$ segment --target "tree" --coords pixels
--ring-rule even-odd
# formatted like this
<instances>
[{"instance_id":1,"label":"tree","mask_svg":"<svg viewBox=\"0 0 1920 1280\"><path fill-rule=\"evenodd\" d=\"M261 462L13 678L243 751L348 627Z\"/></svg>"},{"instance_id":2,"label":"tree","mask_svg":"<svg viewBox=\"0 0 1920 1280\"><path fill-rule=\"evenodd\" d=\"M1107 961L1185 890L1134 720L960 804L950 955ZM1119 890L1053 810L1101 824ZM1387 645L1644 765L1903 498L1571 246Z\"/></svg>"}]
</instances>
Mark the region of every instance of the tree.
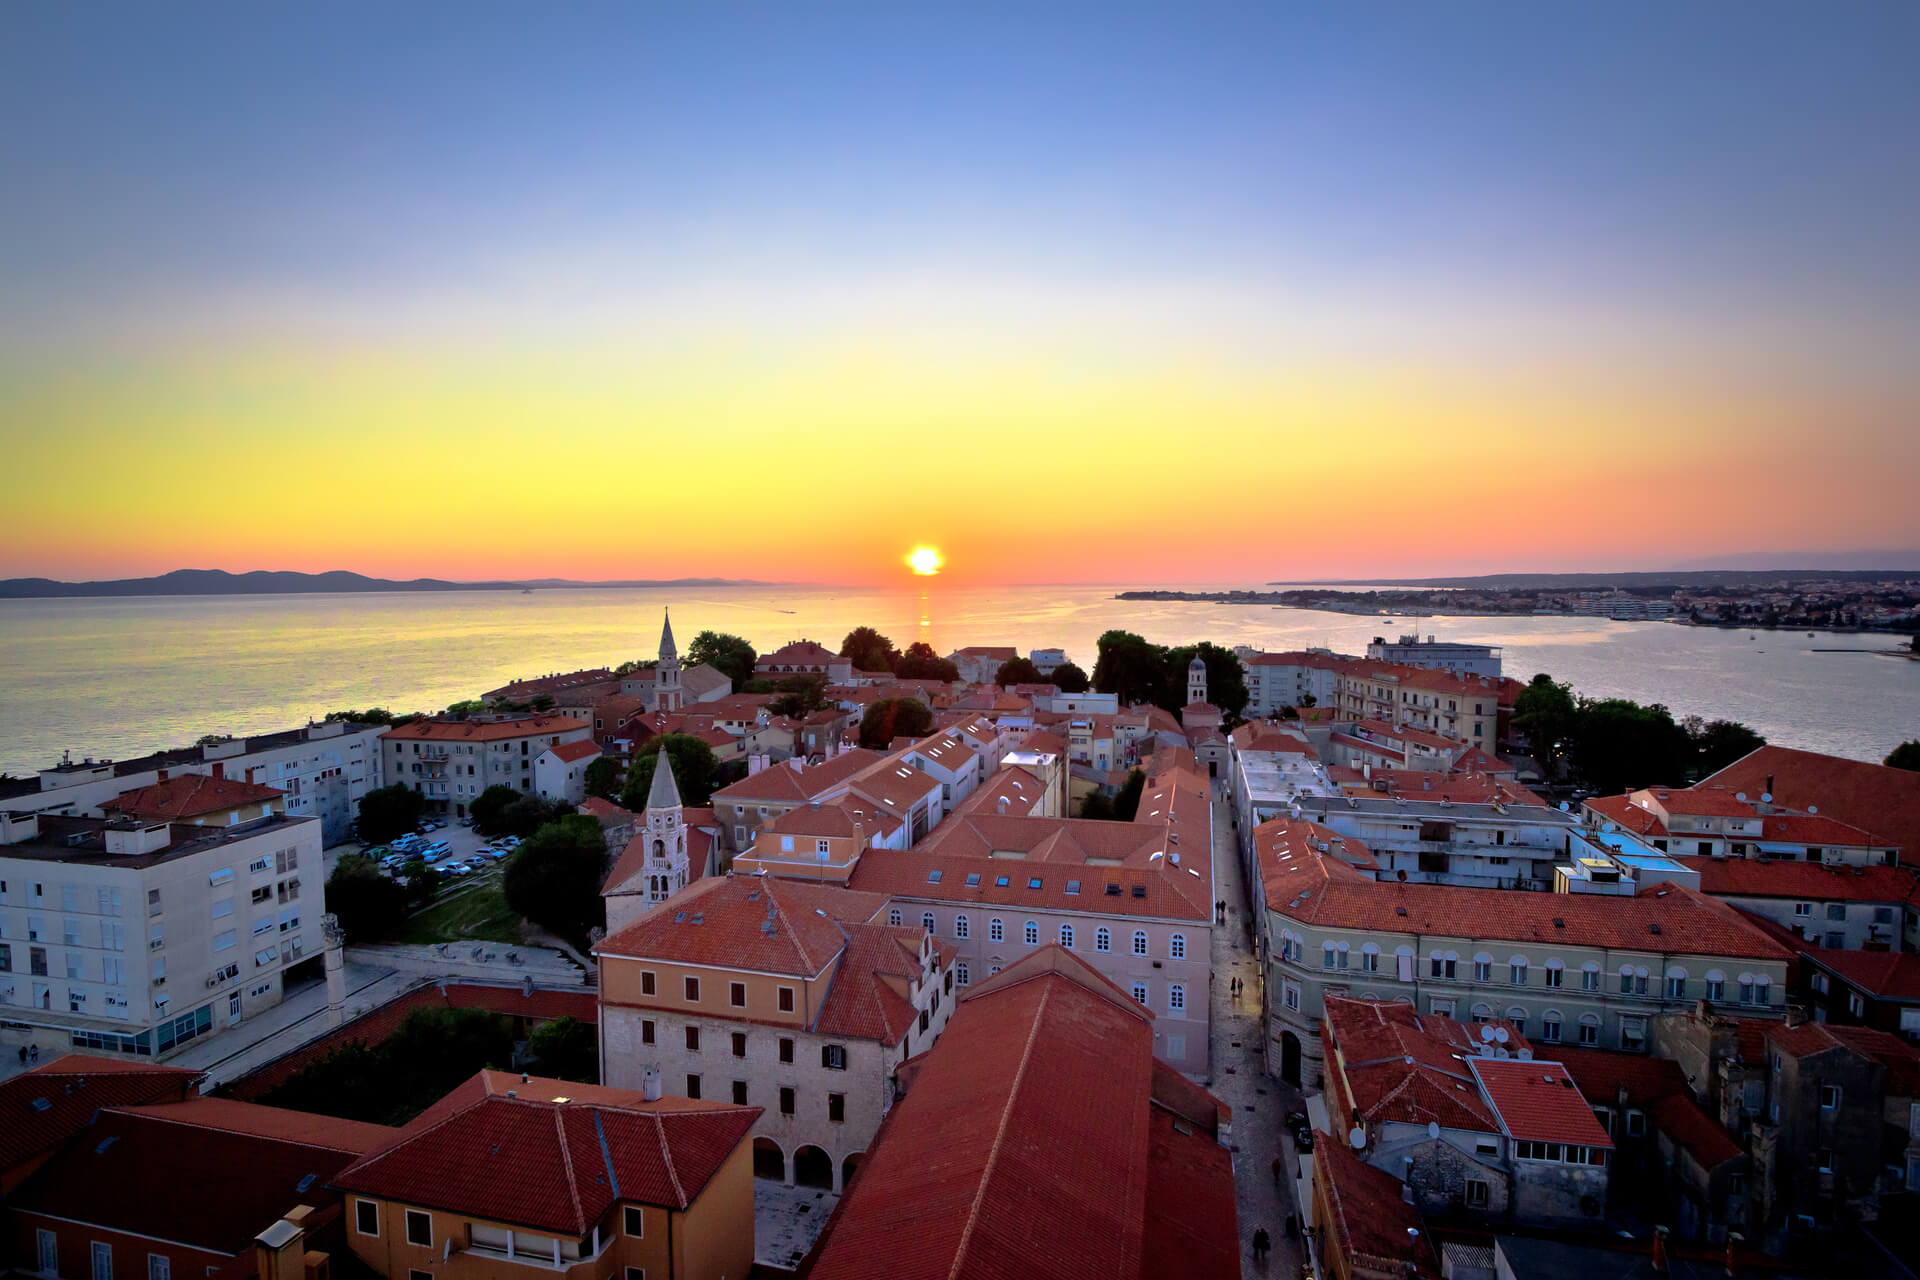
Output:
<instances>
[{"instance_id":1,"label":"tree","mask_svg":"<svg viewBox=\"0 0 1920 1280\"><path fill-rule=\"evenodd\" d=\"M359 1040L349 1041L265 1094L260 1101L287 1109L387 1125L403 1125L481 1068L508 1069L512 1064L514 1037L510 1023L500 1015L481 1009L426 1008L413 1011L384 1042L371 1045Z\"/></svg>"},{"instance_id":2,"label":"tree","mask_svg":"<svg viewBox=\"0 0 1920 1280\"><path fill-rule=\"evenodd\" d=\"M947 682L953 682L959 680L959 673L955 664L937 654L929 643L918 641L910 645L900 658L894 669L896 677L903 680L918 679Z\"/></svg>"},{"instance_id":3,"label":"tree","mask_svg":"<svg viewBox=\"0 0 1920 1280\"><path fill-rule=\"evenodd\" d=\"M1920 739L1904 741L1891 752L1883 761L1886 766L1904 770L1920 772Z\"/></svg>"},{"instance_id":4,"label":"tree","mask_svg":"<svg viewBox=\"0 0 1920 1280\"><path fill-rule=\"evenodd\" d=\"M1048 683L1028 658L1017 656L1002 663L996 672L995 683L1001 686L1009 686L1017 684L1033 684Z\"/></svg>"},{"instance_id":5,"label":"tree","mask_svg":"<svg viewBox=\"0 0 1920 1280\"><path fill-rule=\"evenodd\" d=\"M1697 769L1702 777L1718 771L1765 745L1765 738L1749 727L1736 721L1718 719L1703 723L1699 717L1689 717L1683 725L1694 745Z\"/></svg>"},{"instance_id":6,"label":"tree","mask_svg":"<svg viewBox=\"0 0 1920 1280\"><path fill-rule=\"evenodd\" d=\"M505 811L521 799L522 793L516 789L502 784L494 784L485 788L480 795L469 803L468 812L474 824L484 831L496 834L513 834L505 832L501 824Z\"/></svg>"},{"instance_id":7,"label":"tree","mask_svg":"<svg viewBox=\"0 0 1920 1280\"><path fill-rule=\"evenodd\" d=\"M423 796L402 784L395 784L370 791L360 800L357 831L360 839L368 843L382 843L416 828L426 803Z\"/></svg>"},{"instance_id":8,"label":"tree","mask_svg":"<svg viewBox=\"0 0 1920 1280\"><path fill-rule=\"evenodd\" d=\"M360 854L346 854L339 859L325 886L325 908L338 917L340 925L353 943L383 942L396 935L404 923L409 909L408 889L381 872L372 860Z\"/></svg>"},{"instance_id":9,"label":"tree","mask_svg":"<svg viewBox=\"0 0 1920 1280\"><path fill-rule=\"evenodd\" d=\"M584 789L588 795L611 801L615 800L619 787L619 767L611 757L601 756L590 763L585 772L583 781Z\"/></svg>"},{"instance_id":10,"label":"tree","mask_svg":"<svg viewBox=\"0 0 1920 1280\"><path fill-rule=\"evenodd\" d=\"M354 710L329 711L324 718L327 722L342 721L382 725L389 725L393 723L394 718L391 712L383 708L370 708L364 711Z\"/></svg>"},{"instance_id":11,"label":"tree","mask_svg":"<svg viewBox=\"0 0 1920 1280\"><path fill-rule=\"evenodd\" d=\"M509 906L520 915L583 949L588 943L589 930L605 923L600 891L606 868L606 842L598 820L577 813L541 827L515 851L507 863L501 884Z\"/></svg>"},{"instance_id":12,"label":"tree","mask_svg":"<svg viewBox=\"0 0 1920 1280\"><path fill-rule=\"evenodd\" d=\"M1076 664L1067 662L1055 668L1048 679L1064 693L1085 693L1090 687L1090 681L1085 671Z\"/></svg>"},{"instance_id":13,"label":"tree","mask_svg":"<svg viewBox=\"0 0 1920 1280\"><path fill-rule=\"evenodd\" d=\"M468 718L472 715L485 713L489 707L483 699L469 699L452 704L446 709L446 713L463 720Z\"/></svg>"},{"instance_id":14,"label":"tree","mask_svg":"<svg viewBox=\"0 0 1920 1280\"><path fill-rule=\"evenodd\" d=\"M1313 694L1309 692L1301 695L1298 705L1303 708L1312 708L1317 705L1317 697Z\"/></svg>"},{"instance_id":15,"label":"tree","mask_svg":"<svg viewBox=\"0 0 1920 1280\"><path fill-rule=\"evenodd\" d=\"M599 1084L597 1032L594 1026L568 1016L545 1023L533 1030L529 1037L528 1046L534 1060L532 1068L538 1075L587 1084Z\"/></svg>"},{"instance_id":16,"label":"tree","mask_svg":"<svg viewBox=\"0 0 1920 1280\"><path fill-rule=\"evenodd\" d=\"M1208 642L1201 642L1197 645L1180 647L1164 651L1163 665L1165 669L1161 692L1155 703L1174 713L1187 704L1188 667L1197 655L1205 666L1207 678L1207 702L1221 710L1229 724L1239 720L1249 700L1241 661L1232 651Z\"/></svg>"},{"instance_id":17,"label":"tree","mask_svg":"<svg viewBox=\"0 0 1920 1280\"><path fill-rule=\"evenodd\" d=\"M786 677L773 686L771 691L776 695L768 702L768 709L771 714L803 719L822 706L824 701L825 678L817 675L795 674Z\"/></svg>"},{"instance_id":18,"label":"tree","mask_svg":"<svg viewBox=\"0 0 1920 1280\"><path fill-rule=\"evenodd\" d=\"M1605 795L1639 786L1682 785L1687 781L1696 758L1693 741L1663 705L1644 706L1626 699L1582 700L1579 705L1575 723L1573 763L1589 784Z\"/></svg>"},{"instance_id":19,"label":"tree","mask_svg":"<svg viewBox=\"0 0 1920 1280\"><path fill-rule=\"evenodd\" d=\"M417 910L430 901L438 890L444 877L421 857L415 856L403 863L399 869L399 882L405 892L410 910Z\"/></svg>"},{"instance_id":20,"label":"tree","mask_svg":"<svg viewBox=\"0 0 1920 1280\"><path fill-rule=\"evenodd\" d=\"M624 807L636 813L644 812L660 751L665 750L671 759L674 778L683 804L696 807L708 804L715 785L716 763L712 750L703 740L688 734L667 734L653 739L645 745L630 767L621 802Z\"/></svg>"},{"instance_id":21,"label":"tree","mask_svg":"<svg viewBox=\"0 0 1920 1280\"><path fill-rule=\"evenodd\" d=\"M736 635L704 629L694 638L687 651L686 660L688 665L707 664L727 675L736 686L752 677L757 656L752 646L744 639Z\"/></svg>"},{"instance_id":22,"label":"tree","mask_svg":"<svg viewBox=\"0 0 1920 1280\"><path fill-rule=\"evenodd\" d=\"M1092 676L1092 686L1101 692L1116 694L1122 706L1158 701L1165 681L1164 650L1134 633L1115 629L1103 633L1097 643L1098 656Z\"/></svg>"},{"instance_id":23,"label":"tree","mask_svg":"<svg viewBox=\"0 0 1920 1280\"><path fill-rule=\"evenodd\" d=\"M1576 727L1577 709L1573 692L1568 684L1555 682L1548 673L1538 673L1516 697L1512 723L1513 730L1526 736L1533 755L1541 764L1546 780L1551 782L1558 776L1560 764L1569 748Z\"/></svg>"},{"instance_id":24,"label":"tree","mask_svg":"<svg viewBox=\"0 0 1920 1280\"><path fill-rule=\"evenodd\" d=\"M1141 769L1136 768L1131 770L1126 781L1112 803L1112 815L1115 820L1130 822L1134 820L1143 793L1146 777Z\"/></svg>"},{"instance_id":25,"label":"tree","mask_svg":"<svg viewBox=\"0 0 1920 1280\"><path fill-rule=\"evenodd\" d=\"M895 737L921 738L932 732L934 715L927 705L914 698L894 698L881 700L870 704L863 715L859 735L859 745L877 750L885 750Z\"/></svg>"},{"instance_id":26,"label":"tree","mask_svg":"<svg viewBox=\"0 0 1920 1280\"><path fill-rule=\"evenodd\" d=\"M901 656L891 641L872 627L860 626L850 631L844 639L839 651L840 655L849 659L856 670L874 672L892 670Z\"/></svg>"},{"instance_id":27,"label":"tree","mask_svg":"<svg viewBox=\"0 0 1920 1280\"><path fill-rule=\"evenodd\" d=\"M1086 795L1081 804L1079 818L1091 820L1112 820L1114 816L1114 806L1112 800L1103 793L1096 790Z\"/></svg>"}]
</instances>

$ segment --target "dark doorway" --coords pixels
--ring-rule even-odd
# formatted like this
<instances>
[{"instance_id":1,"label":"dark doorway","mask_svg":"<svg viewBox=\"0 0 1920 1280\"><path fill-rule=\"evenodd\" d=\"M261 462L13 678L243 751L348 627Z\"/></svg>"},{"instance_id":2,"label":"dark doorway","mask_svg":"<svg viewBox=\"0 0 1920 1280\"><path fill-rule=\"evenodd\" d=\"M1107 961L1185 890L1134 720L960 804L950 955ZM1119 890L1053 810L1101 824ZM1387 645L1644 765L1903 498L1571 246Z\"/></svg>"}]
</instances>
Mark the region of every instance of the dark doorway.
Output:
<instances>
[{"instance_id":1,"label":"dark doorway","mask_svg":"<svg viewBox=\"0 0 1920 1280\"><path fill-rule=\"evenodd\" d=\"M831 1157L820 1148L813 1146L802 1146L796 1150L793 1160L793 1180L796 1185L831 1190L833 1185L834 1169Z\"/></svg>"},{"instance_id":2,"label":"dark doorway","mask_svg":"<svg viewBox=\"0 0 1920 1280\"><path fill-rule=\"evenodd\" d=\"M754 1177L780 1182L785 1182L785 1159L781 1148L771 1140L763 1137L755 1137L753 1149Z\"/></svg>"},{"instance_id":3,"label":"dark doorway","mask_svg":"<svg viewBox=\"0 0 1920 1280\"><path fill-rule=\"evenodd\" d=\"M1297 1086L1300 1082L1301 1044L1297 1037L1291 1031L1283 1031L1281 1041L1281 1077L1286 1083Z\"/></svg>"}]
</instances>

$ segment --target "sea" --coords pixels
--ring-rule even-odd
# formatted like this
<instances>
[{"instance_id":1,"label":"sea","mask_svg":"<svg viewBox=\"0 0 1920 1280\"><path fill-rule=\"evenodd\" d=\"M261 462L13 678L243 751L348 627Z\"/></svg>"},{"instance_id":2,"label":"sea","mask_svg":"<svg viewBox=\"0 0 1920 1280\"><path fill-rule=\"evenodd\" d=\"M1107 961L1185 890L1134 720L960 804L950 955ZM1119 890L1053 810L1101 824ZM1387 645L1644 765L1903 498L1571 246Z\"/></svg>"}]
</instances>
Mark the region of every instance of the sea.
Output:
<instances>
[{"instance_id":1,"label":"sea","mask_svg":"<svg viewBox=\"0 0 1920 1280\"><path fill-rule=\"evenodd\" d=\"M874 625L901 647L923 639L943 653L969 644L1062 649L1091 672L1100 633L1122 627L1158 643L1248 644L1271 650L1318 646L1359 654L1372 637L1413 634L1502 646L1505 673L1524 680L1546 671L1584 695L1663 703L1676 714L1744 721L1774 743L1878 762L1900 741L1920 735L1920 664L1894 655L1904 636L1734 630L1574 617L1362 615L1267 606L1115 599L1125 585L979 587L932 578L901 589L763 586L77 599L0 601L0 772L24 775L61 757L128 758L216 733L242 735L288 729L339 709L437 710L513 679L654 657L666 609L682 652L703 628L739 634L763 652L806 637L834 647L856 625ZM1231 583L1192 589L1221 590L1257 584Z\"/></svg>"}]
</instances>

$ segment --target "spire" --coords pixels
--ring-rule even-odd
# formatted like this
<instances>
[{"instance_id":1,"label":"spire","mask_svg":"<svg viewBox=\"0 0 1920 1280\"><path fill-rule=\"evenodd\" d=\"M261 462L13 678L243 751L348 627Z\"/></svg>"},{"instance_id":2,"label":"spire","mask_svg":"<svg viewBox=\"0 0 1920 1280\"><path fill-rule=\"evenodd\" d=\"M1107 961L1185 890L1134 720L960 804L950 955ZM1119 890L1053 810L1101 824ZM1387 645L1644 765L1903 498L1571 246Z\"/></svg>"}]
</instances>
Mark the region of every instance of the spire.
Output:
<instances>
[{"instance_id":1,"label":"spire","mask_svg":"<svg viewBox=\"0 0 1920 1280\"><path fill-rule=\"evenodd\" d=\"M671 628L670 617L670 612L663 610L664 619L662 635L659 650L659 658L662 662L677 659L677 652Z\"/></svg>"},{"instance_id":2,"label":"spire","mask_svg":"<svg viewBox=\"0 0 1920 1280\"><path fill-rule=\"evenodd\" d=\"M657 764L652 778L646 807L649 812L657 810L677 810L683 806L672 769L670 756L663 747L657 754Z\"/></svg>"}]
</instances>

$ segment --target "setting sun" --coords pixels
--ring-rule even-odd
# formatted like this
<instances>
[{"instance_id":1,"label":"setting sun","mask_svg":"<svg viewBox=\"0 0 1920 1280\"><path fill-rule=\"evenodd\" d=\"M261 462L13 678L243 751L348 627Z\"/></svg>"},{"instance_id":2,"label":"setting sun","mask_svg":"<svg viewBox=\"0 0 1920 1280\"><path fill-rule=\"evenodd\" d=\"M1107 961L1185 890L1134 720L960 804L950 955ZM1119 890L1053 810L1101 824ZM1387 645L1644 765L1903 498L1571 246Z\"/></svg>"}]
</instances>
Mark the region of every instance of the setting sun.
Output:
<instances>
[{"instance_id":1,"label":"setting sun","mask_svg":"<svg viewBox=\"0 0 1920 1280\"><path fill-rule=\"evenodd\" d=\"M927 576L939 574L944 562L939 552L931 547L921 546L915 548L905 557L905 561L917 575Z\"/></svg>"}]
</instances>

